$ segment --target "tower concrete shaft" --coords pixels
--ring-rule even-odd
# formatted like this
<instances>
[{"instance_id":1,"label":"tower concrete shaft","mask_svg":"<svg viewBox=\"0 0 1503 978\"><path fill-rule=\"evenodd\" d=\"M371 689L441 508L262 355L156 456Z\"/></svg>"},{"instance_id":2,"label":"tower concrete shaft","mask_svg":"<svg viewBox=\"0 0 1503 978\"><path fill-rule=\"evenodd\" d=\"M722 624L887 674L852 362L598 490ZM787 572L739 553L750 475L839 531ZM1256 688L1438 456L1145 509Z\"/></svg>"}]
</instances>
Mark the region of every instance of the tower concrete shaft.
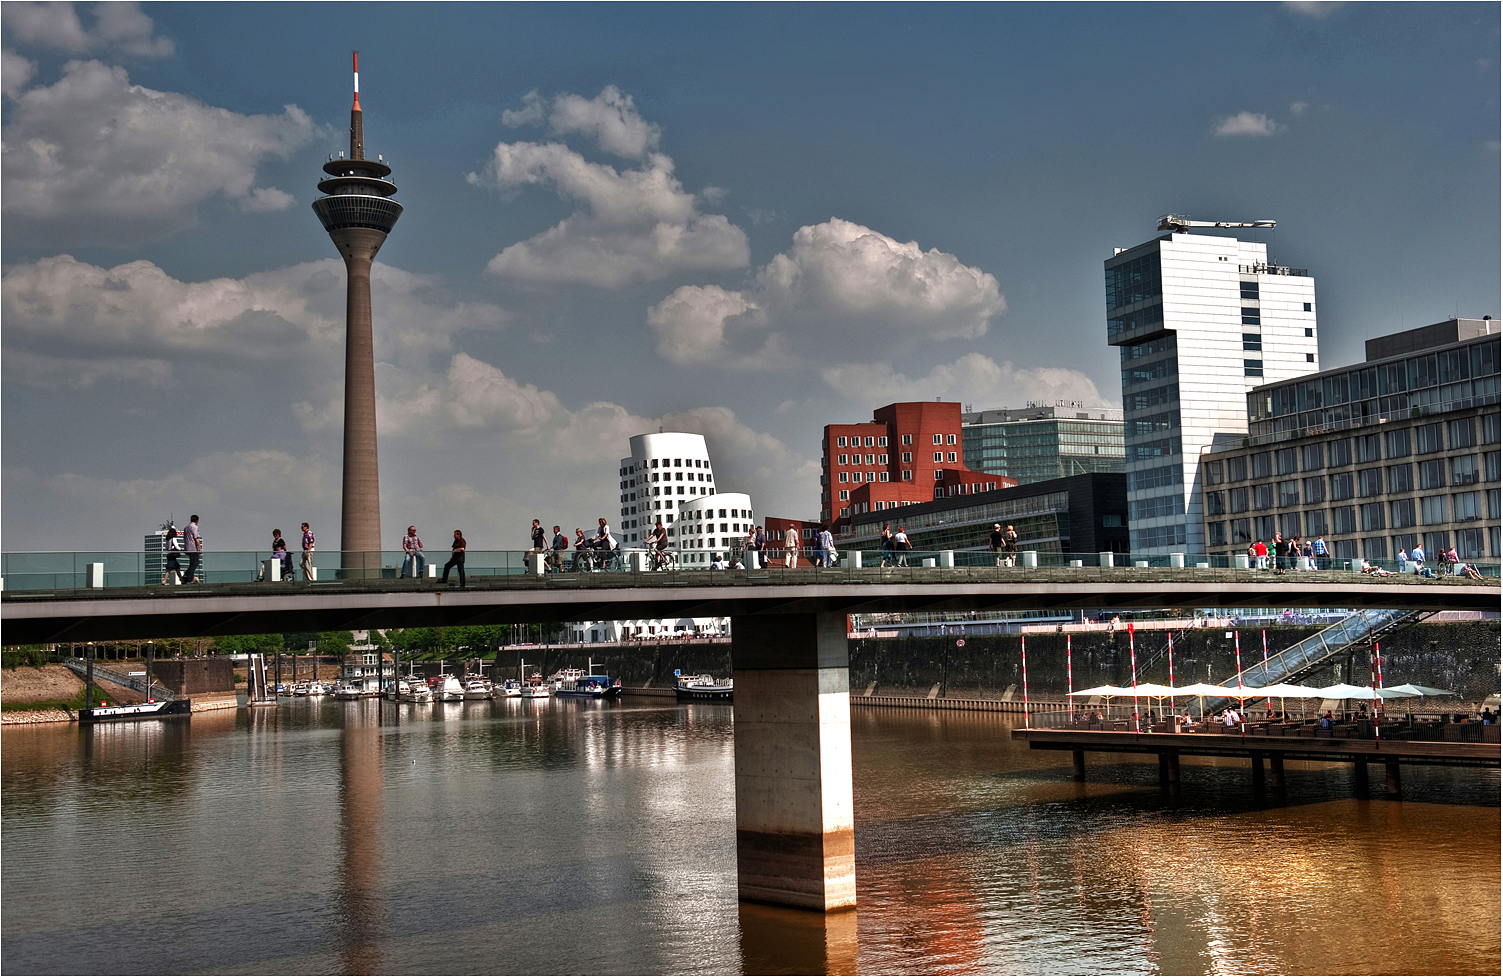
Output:
<instances>
[{"instance_id":1,"label":"tower concrete shaft","mask_svg":"<svg viewBox=\"0 0 1503 978\"><path fill-rule=\"evenodd\" d=\"M341 532L341 548L347 555L344 567L380 568L381 534L374 372L373 323L370 282L373 260L404 208L392 198L397 189L387 178L392 170L381 160L371 161L364 158L363 119L358 96L358 53L355 62L355 95L351 115L349 158L330 159L323 168L328 176L317 185L326 196L314 201L312 206L345 261L347 272L347 328L344 406L343 477Z\"/></svg>"}]
</instances>

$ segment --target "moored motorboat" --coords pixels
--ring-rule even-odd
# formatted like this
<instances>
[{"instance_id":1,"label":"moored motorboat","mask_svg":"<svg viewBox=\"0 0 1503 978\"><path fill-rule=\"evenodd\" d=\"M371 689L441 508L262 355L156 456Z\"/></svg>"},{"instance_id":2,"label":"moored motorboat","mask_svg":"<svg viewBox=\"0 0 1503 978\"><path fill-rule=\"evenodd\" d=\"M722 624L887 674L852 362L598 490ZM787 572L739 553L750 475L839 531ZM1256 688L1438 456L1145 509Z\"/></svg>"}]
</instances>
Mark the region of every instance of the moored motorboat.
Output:
<instances>
[{"instance_id":1,"label":"moored motorboat","mask_svg":"<svg viewBox=\"0 0 1503 978\"><path fill-rule=\"evenodd\" d=\"M491 684L484 679L472 678L464 682L463 699L467 701L476 700L485 700L490 699L491 689Z\"/></svg>"},{"instance_id":2,"label":"moored motorboat","mask_svg":"<svg viewBox=\"0 0 1503 978\"><path fill-rule=\"evenodd\" d=\"M346 681L337 685L333 695L336 700L357 700L363 697L363 690L360 684Z\"/></svg>"},{"instance_id":3,"label":"moored motorboat","mask_svg":"<svg viewBox=\"0 0 1503 978\"><path fill-rule=\"evenodd\" d=\"M521 682L516 680L510 680L501 685L493 687L492 692L492 697L499 699L503 698L520 697L523 695L523 686Z\"/></svg>"},{"instance_id":4,"label":"moored motorboat","mask_svg":"<svg viewBox=\"0 0 1503 978\"><path fill-rule=\"evenodd\" d=\"M558 696L578 696L598 699L619 697L621 690L620 680L613 681L607 676L590 676L581 674L576 678L561 678L555 684L551 694ZM580 670L566 670L572 673L580 673Z\"/></svg>"},{"instance_id":5,"label":"moored motorboat","mask_svg":"<svg viewBox=\"0 0 1503 978\"><path fill-rule=\"evenodd\" d=\"M458 678L452 675L443 675L433 687L433 693L435 701L444 702L456 702L463 701L465 690Z\"/></svg>"},{"instance_id":6,"label":"moored motorboat","mask_svg":"<svg viewBox=\"0 0 1503 978\"><path fill-rule=\"evenodd\" d=\"M730 702L733 698L733 679L727 679L721 683L709 675L681 676L677 680L675 688L676 698L681 701L711 701Z\"/></svg>"},{"instance_id":7,"label":"moored motorboat","mask_svg":"<svg viewBox=\"0 0 1503 978\"><path fill-rule=\"evenodd\" d=\"M539 682L535 682L524 687L520 695L526 699L548 699L551 694L550 688L546 685Z\"/></svg>"},{"instance_id":8,"label":"moored motorboat","mask_svg":"<svg viewBox=\"0 0 1503 978\"><path fill-rule=\"evenodd\" d=\"M173 699L162 701L151 700L145 703L87 708L83 708L78 711L78 721L81 725L105 722L130 721L164 718L187 718L191 716L191 702L187 699Z\"/></svg>"}]
</instances>

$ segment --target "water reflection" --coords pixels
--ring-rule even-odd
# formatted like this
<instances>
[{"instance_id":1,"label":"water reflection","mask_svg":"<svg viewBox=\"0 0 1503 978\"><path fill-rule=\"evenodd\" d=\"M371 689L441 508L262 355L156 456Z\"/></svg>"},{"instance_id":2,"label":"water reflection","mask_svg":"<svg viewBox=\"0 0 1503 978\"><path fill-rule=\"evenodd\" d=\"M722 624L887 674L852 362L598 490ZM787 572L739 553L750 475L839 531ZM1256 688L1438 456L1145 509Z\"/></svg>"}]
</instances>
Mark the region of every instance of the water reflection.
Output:
<instances>
[{"instance_id":1,"label":"water reflection","mask_svg":"<svg viewBox=\"0 0 1503 978\"><path fill-rule=\"evenodd\" d=\"M1069 755L1031 752L1010 741L1004 717L859 709L852 714L859 912L829 916L736 902L731 709L722 705L510 700L417 706L295 698L270 708L86 730L8 727L0 737L0 925L7 971L37 973L795 973L916 972L953 973L1498 973L1499 870L1498 772L1406 768L1407 802L1354 799L1351 765L1289 763L1284 803L1254 798L1246 762L1185 760L1178 796L1161 793L1153 760L1091 755L1085 784L1069 780Z\"/></svg>"}]
</instances>

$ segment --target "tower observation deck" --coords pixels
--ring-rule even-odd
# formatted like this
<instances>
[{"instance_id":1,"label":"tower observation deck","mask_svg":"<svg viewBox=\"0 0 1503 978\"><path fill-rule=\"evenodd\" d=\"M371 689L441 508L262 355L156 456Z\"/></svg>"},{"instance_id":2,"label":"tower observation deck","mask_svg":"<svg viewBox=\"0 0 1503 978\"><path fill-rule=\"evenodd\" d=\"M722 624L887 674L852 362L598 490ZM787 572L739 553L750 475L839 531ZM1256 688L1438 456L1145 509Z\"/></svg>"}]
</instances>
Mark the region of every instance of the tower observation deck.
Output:
<instances>
[{"instance_id":1,"label":"tower observation deck","mask_svg":"<svg viewBox=\"0 0 1503 978\"><path fill-rule=\"evenodd\" d=\"M347 313L341 550L368 555L355 565L379 573L381 544L370 277L373 260L404 209L394 198L397 188L388 178L392 169L382 160L365 159L362 112L358 95L358 51L354 56L354 99L351 113L349 158L332 159L322 167L328 176L317 184L322 196L311 205L343 258L347 269Z\"/></svg>"}]
</instances>

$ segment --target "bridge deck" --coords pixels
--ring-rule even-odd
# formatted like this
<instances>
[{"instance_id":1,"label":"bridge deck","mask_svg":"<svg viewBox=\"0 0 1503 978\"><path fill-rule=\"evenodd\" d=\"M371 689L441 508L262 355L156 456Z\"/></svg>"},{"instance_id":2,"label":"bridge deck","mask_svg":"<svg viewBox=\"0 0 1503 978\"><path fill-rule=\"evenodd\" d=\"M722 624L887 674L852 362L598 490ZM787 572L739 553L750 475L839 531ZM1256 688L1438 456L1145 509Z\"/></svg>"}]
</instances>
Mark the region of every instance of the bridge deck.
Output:
<instances>
[{"instance_id":1,"label":"bridge deck","mask_svg":"<svg viewBox=\"0 0 1503 978\"><path fill-rule=\"evenodd\" d=\"M985 611L1169 607L1400 608L1496 611L1499 603L1499 582L1397 577L1380 580L1344 572L1312 572L1280 576L1258 571L1125 568L850 568L700 572L620 572L472 577L467 589L444 589L431 581L382 579L321 582L134 587L46 592L4 592L0 608L8 642L21 643L384 627L444 626L520 622L766 614Z\"/></svg>"},{"instance_id":2,"label":"bridge deck","mask_svg":"<svg viewBox=\"0 0 1503 978\"><path fill-rule=\"evenodd\" d=\"M1229 756L1280 755L1287 759L1334 761L1395 761L1409 764L1500 768L1500 745L1496 743L1464 743L1437 741L1374 740L1370 738L1318 738L1208 733L1137 733L1130 731L1106 731L1051 729L1014 729L1012 739L1027 742L1032 750L1047 750L1157 754L1171 752L1184 756Z\"/></svg>"}]
</instances>

